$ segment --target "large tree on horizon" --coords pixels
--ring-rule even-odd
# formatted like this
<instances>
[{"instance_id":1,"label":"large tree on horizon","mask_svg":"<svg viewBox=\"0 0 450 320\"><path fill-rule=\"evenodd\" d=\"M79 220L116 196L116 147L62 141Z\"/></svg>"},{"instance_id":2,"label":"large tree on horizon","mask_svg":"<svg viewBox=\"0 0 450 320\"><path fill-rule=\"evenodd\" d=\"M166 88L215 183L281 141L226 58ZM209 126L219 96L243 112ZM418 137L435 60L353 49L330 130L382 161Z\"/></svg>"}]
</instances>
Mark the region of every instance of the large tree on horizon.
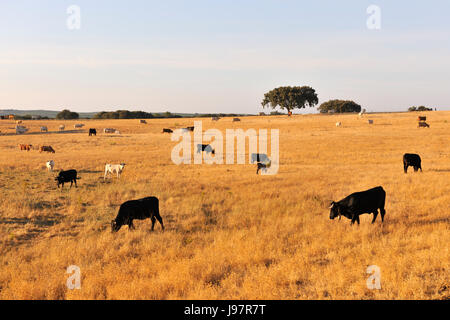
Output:
<instances>
[{"instance_id":1,"label":"large tree on horizon","mask_svg":"<svg viewBox=\"0 0 450 320\"><path fill-rule=\"evenodd\" d=\"M60 112L56 115L56 119L77 119L79 118L79 114L75 112L71 112L70 110L64 109L64 110Z\"/></svg>"},{"instance_id":2,"label":"large tree on horizon","mask_svg":"<svg viewBox=\"0 0 450 320\"><path fill-rule=\"evenodd\" d=\"M305 106L312 107L317 105L319 101L316 93L314 89L308 86L288 86L284 87L279 87L272 90L265 94L262 103L263 108L268 107L274 109L277 107L287 110L289 112L296 108L299 109L307 107Z\"/></svg>"}]
</instances>

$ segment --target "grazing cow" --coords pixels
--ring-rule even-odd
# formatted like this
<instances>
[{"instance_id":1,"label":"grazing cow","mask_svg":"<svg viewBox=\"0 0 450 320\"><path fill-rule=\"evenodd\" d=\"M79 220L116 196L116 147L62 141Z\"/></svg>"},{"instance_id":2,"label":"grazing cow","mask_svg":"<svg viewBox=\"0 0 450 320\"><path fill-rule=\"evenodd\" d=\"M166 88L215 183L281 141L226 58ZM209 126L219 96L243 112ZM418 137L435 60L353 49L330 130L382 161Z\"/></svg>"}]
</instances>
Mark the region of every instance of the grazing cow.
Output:
<instances>
[{"instance_id":1,"label":"grazing cow","mask_svg":"<svg viewBox=\"0 0 450 320\"><path fill-rule=\"evenodd\" d=\"M421 121L426 121L427 119L427 117L425 116L419 116L418 119L419 123Z\"/></svg>"},{"instance_id":2,"label":"grazing cow","mask_svg":"<svg viewBox=\"0 0 450 320\"><path fill-rule=\"evenodd\" d=\"M193 126L184 128L185 130L190 131L194 131L195 127Z\"/></svg>"},{"instance_id":3,"label":"grazing cow","mask_svg":"<svg viewBox=\"0 0 450 320\"><path fill-rule=\"evenodd\" d=\"M86 125L82 124L75 124L74 127L75 129L84 127Z\"/></svg>"},{"instance_id":4,"label":"grazing cow","mask_svg":"<svg viewBox=\"0 0 450 320\"><path fill-rule=\"evenodd\" d=\"M218 121L220 118L216 116L214 116L213 118L212 116L212 121Z\"/></svg>"},{"instance_id":5,"label":"grazing cow","mask_svg":"<svg viewBox=\"0 0 450 320\"><path fill-rule=\"evenodd\" d=\"M420 169L421 173L422 172L421 161L421 159L419 155L417 154L409 154L407 153L403 155L404 173L407 173L408 167L411 166L413 167L415 172L416 172Z\"/></svg>"},{"instance_id":6,"label":"grazing cow","mask_svg":"<svg viewBox=\"0 0 450 320\"><path fill-rule=\"evenodd\" d=\"M116 131L116 129L110 128L104 128L104 133L115 133Z\"/></svg>"},{"instance_id":7,"label":"grazing cow","mask_svg":"<svg viewBox=\"0 0 450 320\"><path fill-rule=\"evenodd\" d=\"M202 144L198 144L197 147L197 153L202 153L200 152L205 151L208 155L208 153L212 153L213 155L215 154L215 150L210 146L212 145L206 144L208 145Z\"/></svg>"},{"instance_id":8,"label":"grazing cow","mask_svg":"<svg viewBox=\"0 0 450 320\"><path fill-rule=\"evenodd\" d=\"M104 181L106 178L108 173L111 173L111 176L115 171L117 175L117 178L120 178L120 176L124 168L125 164L126 163L123 163L119 164L106 164L105 167Z\"/></svg>"},{"instance_id":9,"label":"grazing cow","mask_svg":"<svg viewBox=\"0 0 450 320\"><path fill-rule=\"evenodd\" d=\"M341 122L336 122L336 127L340 127L342 124Z\"/></svg>"},{"instance_id":10,"label":"grazing cow","mask_svg":"<svg viewBox=\"0 0 450 320\"><path fill-rule=\"evenodd\" d=\"M231 121L236 122L242 121L238 118L232 118L234 119Z\"/></svg>"},{"instance_id":11,"label":"grazing cow","mask_svg":"<svg viewBox=\"0 0 450 320\"><path fill-rule=\"evenodd\" d=\"M55 177L55 181L57 181L57 183L58 189L60 185L62 185L61 190L64 186L64 183L67 182L71 182L70 189L72 186L74 182L77 189L77 185L76 180L81 179L77 177L77 171L73 169L70 170L64 171L62 170L60 171L57 177Z\"/></svg>"},{"instance_id":12,"label":"grazing cow","mask_svg":"<svg viewBox=\"0 0 450 320\"><path fill-rule=\"evenodd\" d=\"M39 152L41 153L44 152L55 153L54 149L50 146L40 146Z\"/></svg>"},{"instance_id":13,"label":"grazing cow","mask_svg":"<svg viewBox=\"0 0 450 320\"><path fill-rule=\"evenodd\" d=\"M54 163L55 164L53 160L50 160L46 162L46 166L48 171L53 172L54 167Z\"/></svg>"},{"instance_id":14,"label":"grazing cow","mask_svg":"<svg viewBox=\"0 0 450 320\"><path fill-rule=\"evenodd\" d=\"M368 124L373 124L373 120L368 120Z\"/></svg>"},{"instance_id":15,"label":"grazing cow","mask_svg":"<svg viewBox=\"0 0 450 320\"><path fill-rule=\"evenodd\" d=\"M257 165L257 169L256 174L258 174L261 169L262 172L266 172L268 167L269 169L271 164L271 163L270 161L267 163L262 163L258 162Z\"/></svg>"},{"instance_id":16,"label":"grazing cow","mask_svg":"<svg viewBox=\"0 0 450 320\"><path fill-rule=\"evenodd\" d=\"M15 131L16 129L16 134L22 134L26 133L29 129L23 126L17 125L16 124Z\"/></svg>"},{"instance_id":17,"label":"grazing cow","mask_svg":"<svg viewBox=\"0 0 450 320\"><path fill-rule=\"evenodd\" d=\"M24 150L29 151L32 149L32 145L30 144L19 144L19 146L20 150Z\"/></svg>"},{"instance_id":18,"label":"grazing cow","mask_svg":"<svg viewBox=\"0 0 450 320\"><path fill-rule=\"evenodd\" d=\"M162 133L173 133L173 130L165 128L163 128Z\"/></svg>"},{"instance_id":19,"label":"grazing cow","mask_svg":"<svg viewBox=\"0 0 450 320\"><path fill-rule=\"evenodd\" d=\"M65 125L60 125L59 128L60 132L61 131L65 130Z\"/></svg>"},{"instance_id":20,"label":"grazing cow","mask_svg":"<svg viewBox=\"0 0 450 320\"><path fill-rule=\"evenodd\" d=\"M425 122L419 122L418 125L418 127L430 127L429 124L428 124Z\"/></svg>"},{"instance_id":21,"label":"grazing cow","mask_svg":"<svg viewBox=\"0 0 450 320\"><path fill-rule=\"evenodd\" d=\"M330 219L335 219L333 218L344 216L349 219L351 219L351 224L353 225L355 221L360 225L359 215L366 213L374 213L372 223L374 223L377 217L379 208L380 211L382 222L384 221L385 209L384 210L386 193L382 187L378 186L369 190L354 193L337 202L332 201L330 208Z\"/></svg>"},{"instance_id":22,"label":"grazing cow","mask_svg":"<svg viewBox=\"0 0 450 320\"><path fill-rule=\"evenodd\" d=\"M128 225L129 229L134 229L133 220L135 219L142 220L150 218L152 223L151 231L154 231L154 226L157 219L164 231L164 224L159 212L159 202L158 198L154 197L147 197L142 199L126 201L120 207L117 215L115 219L111 221L111 232L117 232L124 225Z\"/></svg>"},{"instance_id":23,"label":"grazing cow","mask_svg":"<svg viewBox=\"0 0 450 320\"><path fill-rule=\"evenodd\" d=\"M96 136L97 133L95 128L90 128L89 131L89 136L93 136L92 135Z\"/></svg>"},{"instance_id":24,"label":"grazing cow","mask_svg":"<svg viewBox=\"0 0 450 320\"><path fill-rule=\"evenodd\" d=\"M45 126L41 126L40 129L41 132L48 132L48 128Z\"/></svg>"},{"instance_id":25,"label":"grazing cow","mask_svg":"<svg viewBox=\"0 0 450 320\"><path fill-rule=\"evenodd\" d=\"M251 163L257 162L258 163L267 163L269 160L268 156L265 154L254 153L252 154L251 155Z\"/></svg>"},{"instance_id":26,"label":"grazing cow","mask_svg":"<svg viewBox=\"0 0 450 320\"><path fill-rule=\"evenodd\" d=\"M140 124L147 124L146 120L140 120Z\"/></svg>"}]
</instances>

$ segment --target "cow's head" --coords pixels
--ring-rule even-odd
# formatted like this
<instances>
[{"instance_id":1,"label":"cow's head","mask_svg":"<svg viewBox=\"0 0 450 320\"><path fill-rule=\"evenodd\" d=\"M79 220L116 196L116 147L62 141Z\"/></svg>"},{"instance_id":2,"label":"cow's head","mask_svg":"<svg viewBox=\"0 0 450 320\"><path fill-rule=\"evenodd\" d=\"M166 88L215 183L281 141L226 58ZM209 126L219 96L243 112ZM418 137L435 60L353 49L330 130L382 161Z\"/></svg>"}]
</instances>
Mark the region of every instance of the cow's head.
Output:
<instances>
[{"instance_id":1,"label":"cow's head","mask_svg":"<svg viewBox=\"0 0 450 320\"><path fill-rule=\"evenodd\" d=\"M332 220L337 217L339 217L340 220L341 218L342 210L341 206L337 203L333 201L331 204L330 209L330 219L332 219Z\"/></svg>"},{"instance_id":2,"label":"cow's head","mask_svg":"<svg viewBox=\"0 0 450 320\"><path fill-rule=\"evenodd\" d=\"M121 170L123 170L123 169L126 164L125 163L121 163L120 166Z\"/></svg>"},{"instance_id":3,"label":"cow's head","mask_svg":"<svg viewBox=\"0 0 450 320\"><path fill-rule=\"evenodd\" d=\"M56 176L58 177L55 177L55 181L57 182L57 186L59 189L59 187L62 182L62 178L60 176Z\"/></svg>"},{"instance_id":4,"label":"cow's head","mask_svg":"<svg viewBox=\"0 0 450 320\"><path fill-rule=\"evenodd\" d=\"M118 226L116 221L114 220L112 220L111 223L111 231L112 233L117 232L120 228L120 226Z\"/></svg>"}]
</instances>

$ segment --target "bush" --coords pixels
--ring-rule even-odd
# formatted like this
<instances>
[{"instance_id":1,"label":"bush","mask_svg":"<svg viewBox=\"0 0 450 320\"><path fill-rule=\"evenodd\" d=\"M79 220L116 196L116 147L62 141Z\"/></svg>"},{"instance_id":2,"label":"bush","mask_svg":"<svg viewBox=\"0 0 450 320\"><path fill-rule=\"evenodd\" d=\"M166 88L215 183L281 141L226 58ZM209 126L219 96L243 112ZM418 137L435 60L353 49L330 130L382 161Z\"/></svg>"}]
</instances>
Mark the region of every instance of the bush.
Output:
<instances>
[{"instance_id":1,"label":"bush","mask_svg":"<svg viewBox=\"0 0 450 320\"><path fill-rule=\"evenodd\" d=\"M79 118L79 114L75 112L70 112L72 111L66 109L60 112L56 115L56 119L67 119L65 120L72 119L77 119Z\"/></svg>"}]
</instances>

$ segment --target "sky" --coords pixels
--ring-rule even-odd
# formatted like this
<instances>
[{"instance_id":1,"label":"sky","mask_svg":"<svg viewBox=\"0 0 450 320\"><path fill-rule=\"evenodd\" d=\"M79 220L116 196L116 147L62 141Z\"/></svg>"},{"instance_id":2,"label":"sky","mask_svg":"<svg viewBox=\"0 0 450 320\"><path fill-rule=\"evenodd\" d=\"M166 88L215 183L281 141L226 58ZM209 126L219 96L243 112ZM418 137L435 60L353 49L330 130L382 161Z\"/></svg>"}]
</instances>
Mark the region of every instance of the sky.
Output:
<instances>
[{"instance_id":1,"label":"sky","mask_svg":"<svg viewBox=\"0 0 450 320\"><path fill-rule=\"evenodd\" d=\"M368 111L404 111L411 106L423 105L441 110L450 110L450 0L417 1L393 0L325 0L311 1L289 0L187 0L183 1L115 0L0 0L0 108L60 110L64 108L80 112L125 109L151 112L220 113L256 113L269 110L262 108L261 102L265 93L278 86L311 86L317 91L319 104L332 99L352 99ZM67 9L73 5L80 9L79 20ZM379 8L380 18L367 10L372 4ZM306 108L300 112L317 112L316 108ZM80 21L79 28L73 28L73 21Z\"/></svg>"}]
</instances>

